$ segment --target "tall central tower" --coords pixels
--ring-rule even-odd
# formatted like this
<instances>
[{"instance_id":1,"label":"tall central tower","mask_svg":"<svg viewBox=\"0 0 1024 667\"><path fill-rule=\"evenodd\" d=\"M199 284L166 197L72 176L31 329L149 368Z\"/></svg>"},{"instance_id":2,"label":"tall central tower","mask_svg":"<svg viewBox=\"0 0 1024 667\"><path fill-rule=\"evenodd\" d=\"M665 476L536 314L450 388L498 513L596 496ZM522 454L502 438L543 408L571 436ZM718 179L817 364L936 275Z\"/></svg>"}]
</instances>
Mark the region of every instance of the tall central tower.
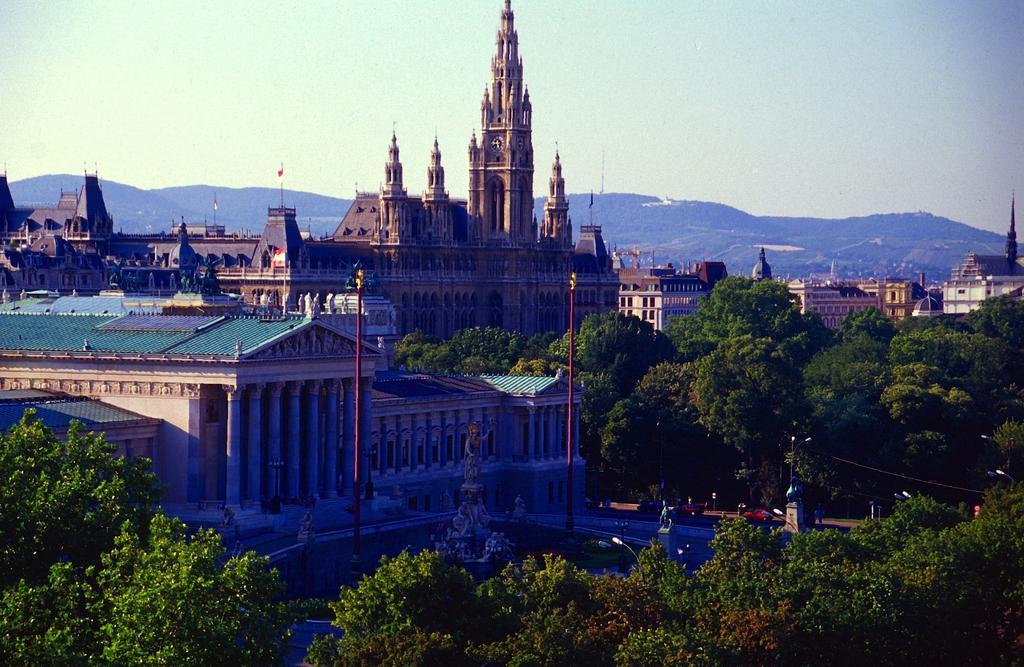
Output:
<instances>
[{"instance_id":1,"label":"tall central tower","mask_svg":"<svg viewBox=\"0 0 1024 667\"><path fill-rule=\"evenodd\" d=\"M472 219L473 240L505 242L517 246L535 245L537 234L533 218L533 177L534 167L531 130L532 112L528 91L523 81L523 70L510 0L506 0L496 41L496 53L491 62L491 82L484 92L481 108L481 135L479 143L474 132L469 149L469 213Z\"/></svg>"}]
</instances>

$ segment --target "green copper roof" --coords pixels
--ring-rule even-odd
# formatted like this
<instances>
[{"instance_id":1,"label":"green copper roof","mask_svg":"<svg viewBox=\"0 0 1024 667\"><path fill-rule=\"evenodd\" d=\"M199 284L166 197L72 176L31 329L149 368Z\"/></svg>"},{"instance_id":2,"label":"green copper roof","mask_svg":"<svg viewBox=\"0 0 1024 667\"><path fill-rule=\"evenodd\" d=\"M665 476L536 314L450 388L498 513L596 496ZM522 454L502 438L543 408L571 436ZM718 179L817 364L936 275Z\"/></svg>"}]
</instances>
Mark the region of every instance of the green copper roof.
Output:
<instances>
[{"instance_id":1,"label":"green copper roof","mask_svg":"<svg viewBox=\"0 0 1024 667\"><path fill-rule=\"evenodd\" d=\"M0 312L0 350L49 351L88 351L112 353L235 356L237 342L241 342L242 352L252 350L289 332L310 321L302 317L291 317L281 320L263 320L253 317L202 318L203 322L181 324L187 319L179 316L124 316L123 320L131 326L119 327L120 317L112 315L25 314Z\"/></svg>"},{"instance_id":2,"label":"green copper roof","mask_svg":"<svg viewBox=\"0 0 1024 667\"><path fill-rule=\"evenodd\" d=\"M523 376L501 375L482 375L481 378L496 388L504 392L514 394L538 394L559 381L557 378L548 376Z\"/></svg>"},{"instance_id":3,"label":"green copper roof","mask_svg":"<svg viewBox=\"0 0 1024 667\"><path fill-rule=\"evenodd\" d=\"M189 339L168 349L168 354L221 355L234 355L236 348L236 342L240 341L243 352L254 349L310 321L304 318L297 317L280 320L264 320L254 317L229 318L217 326L212 327Z\"/></svg>"}]
</instances>

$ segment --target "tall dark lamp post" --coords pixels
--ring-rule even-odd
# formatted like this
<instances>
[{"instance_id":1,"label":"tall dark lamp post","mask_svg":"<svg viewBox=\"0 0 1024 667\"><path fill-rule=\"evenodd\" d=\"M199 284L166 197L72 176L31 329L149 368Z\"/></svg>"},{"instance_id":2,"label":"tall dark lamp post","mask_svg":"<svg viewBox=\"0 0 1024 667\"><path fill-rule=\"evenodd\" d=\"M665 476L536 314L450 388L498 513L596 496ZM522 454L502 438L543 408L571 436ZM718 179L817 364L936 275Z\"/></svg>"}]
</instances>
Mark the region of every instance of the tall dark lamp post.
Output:
<instances>
[{"instance_id":1,"label":"tall dark lamp post","mask_svg":"<svg viewBox=\"0 0 1024 667\"><path fill-rule=\"evenodd\" d=\"M575 306L576 273L572 272L569 279L569 346L568 389L567 426L567 491L566 522L565 527L567 534L571 535L574 529L573 506L573 462L574 420L574 340L575 318L574 310Z\"/></svg>"},{"instance_id":2,"label":"tall dark lamp post","mask_svg":"<svg viewBox=\"0 0 1024 667\"><path fill-rule=\"evenodd\" d=\"M357 297L356 326L355 376L354 400L355 404L353 457L354 461L353 484L353 516L354 520L353 535L353 549L351 567L353 584L361 572L361 510L360 491L361 463L360 459L361 449L361 411L362 359L362 301L364 281L364 270L360 267L355 274L355 282Z\"/></svg>"},{"instance_id":3,"label":"tall dark lamp post","mask_svg":"<svg viewBox=\"0 0 1024 667\"><path fill-rule=\"evenodd\" d=\"M279 486L280 476L281 469L285 466L285 462L280 459L274 459L268 463L269 467L274 470L274 495L271 501L271 513L275 514L280 513L281 502Z\"/></svg>"}]
</instances>

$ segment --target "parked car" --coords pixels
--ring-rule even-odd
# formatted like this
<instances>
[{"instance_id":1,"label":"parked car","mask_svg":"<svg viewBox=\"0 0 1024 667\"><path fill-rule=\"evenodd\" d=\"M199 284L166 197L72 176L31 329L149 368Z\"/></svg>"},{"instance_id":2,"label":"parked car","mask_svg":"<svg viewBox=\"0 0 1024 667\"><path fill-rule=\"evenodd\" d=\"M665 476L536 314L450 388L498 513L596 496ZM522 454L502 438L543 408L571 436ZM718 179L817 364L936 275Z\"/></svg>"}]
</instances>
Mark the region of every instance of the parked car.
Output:
<instances>
[{"instance_id":1,"label":"parked car","mask_svg":"<svg viewBox=\"0 0 1024 667\"><path fill-rule=\"evenodd\" d=\"M655 500L647 500L640 502L637 506L637 511L650 513L653 512L660 512L662 508L662 502Z\"/></svg>"},{"instance_id":2,"label":"parked car","mask_svg":"<svg viewBox=\"0 0 1024 667\"><path fill-rule=\"evenodd\" d=\"M687 515L691 516L704 514L706 507L706 503L691 503L679 504L675 509L675 512L680 515Z\"/></svg>"},{"instance_id":3,"label":"parked car","mask_svg":"<svg viewBox=\"0 0 1024 667\"><path fill-rule=\"evenodd\" d=\"M774 513L770 510L763 508L754 508L743 512L742 516L748 520L757 521L772 521L775 517Z\"/></svg>"}]
</instances>

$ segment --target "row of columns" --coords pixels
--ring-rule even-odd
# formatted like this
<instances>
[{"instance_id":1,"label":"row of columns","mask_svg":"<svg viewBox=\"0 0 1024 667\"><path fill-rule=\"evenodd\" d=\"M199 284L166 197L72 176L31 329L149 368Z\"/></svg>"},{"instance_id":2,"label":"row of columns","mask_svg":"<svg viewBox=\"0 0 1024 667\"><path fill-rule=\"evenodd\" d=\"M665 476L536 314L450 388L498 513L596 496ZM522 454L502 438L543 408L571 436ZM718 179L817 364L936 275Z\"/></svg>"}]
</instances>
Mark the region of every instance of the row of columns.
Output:
<instances>
[{"instance_id":1,"label":"row of columns","mask_svg":"<svg viewBox=\"0 0 1024 667\"><path fill-rule=\"evenodd\" d=\"M527 434L522 453L527 459L534 460L557 458L564 458L567 435L566 430L566 417L567 407L563 405L550 405L546 406L530 406L527 421ZM579 411L577 408L574 412L573 438L574 442L573 458L579 456Z\"/></svg>"},{"instance_id":2,"label":"row of columns","mask_svg":"<svg viewBox=\"0 0 1024 667\"><path fill-rule=\"evenodd\" d=\"M286 498L315 495L325 498L337 497L339 491L338 456L343 462L341 492L351 494L353 472L351 459L354 443L355 399L354 380L320 379L279 383L256 383L239 386L226 386L225 501L231 505L238 505L244 500L256 502L279 493ZM363 415L369 415L371 381L364 378ZM243 427L243 399L246 403L246 422ZM364 439L368 434L368 418L365 422Z\"/></svg>"},{"instance_id":3,"label":"row of columns","mask_svg":"<svg viewBox=\"0 0 1024 667\"><path fill-rule=\"evenodd\" d=\"M463 437L470 422L478 421L482 424L480 460L485 461L498 457L497 449L494 456L490 456L488 444L493 427L487 408L478 410L466 409L384 416L376 420L378 425L377 437L373 442L377 452L377 464L373 471L380 476L459 464L463 458ZM404 460L403 451L406 444L408 438L408 460ZM449 456L447 439L452 436L452 450ZM434 461L433 451L436 446L439 457ZM419 454L422 446L424 461L420 462Z\"/></svg>"}]
</instances>

